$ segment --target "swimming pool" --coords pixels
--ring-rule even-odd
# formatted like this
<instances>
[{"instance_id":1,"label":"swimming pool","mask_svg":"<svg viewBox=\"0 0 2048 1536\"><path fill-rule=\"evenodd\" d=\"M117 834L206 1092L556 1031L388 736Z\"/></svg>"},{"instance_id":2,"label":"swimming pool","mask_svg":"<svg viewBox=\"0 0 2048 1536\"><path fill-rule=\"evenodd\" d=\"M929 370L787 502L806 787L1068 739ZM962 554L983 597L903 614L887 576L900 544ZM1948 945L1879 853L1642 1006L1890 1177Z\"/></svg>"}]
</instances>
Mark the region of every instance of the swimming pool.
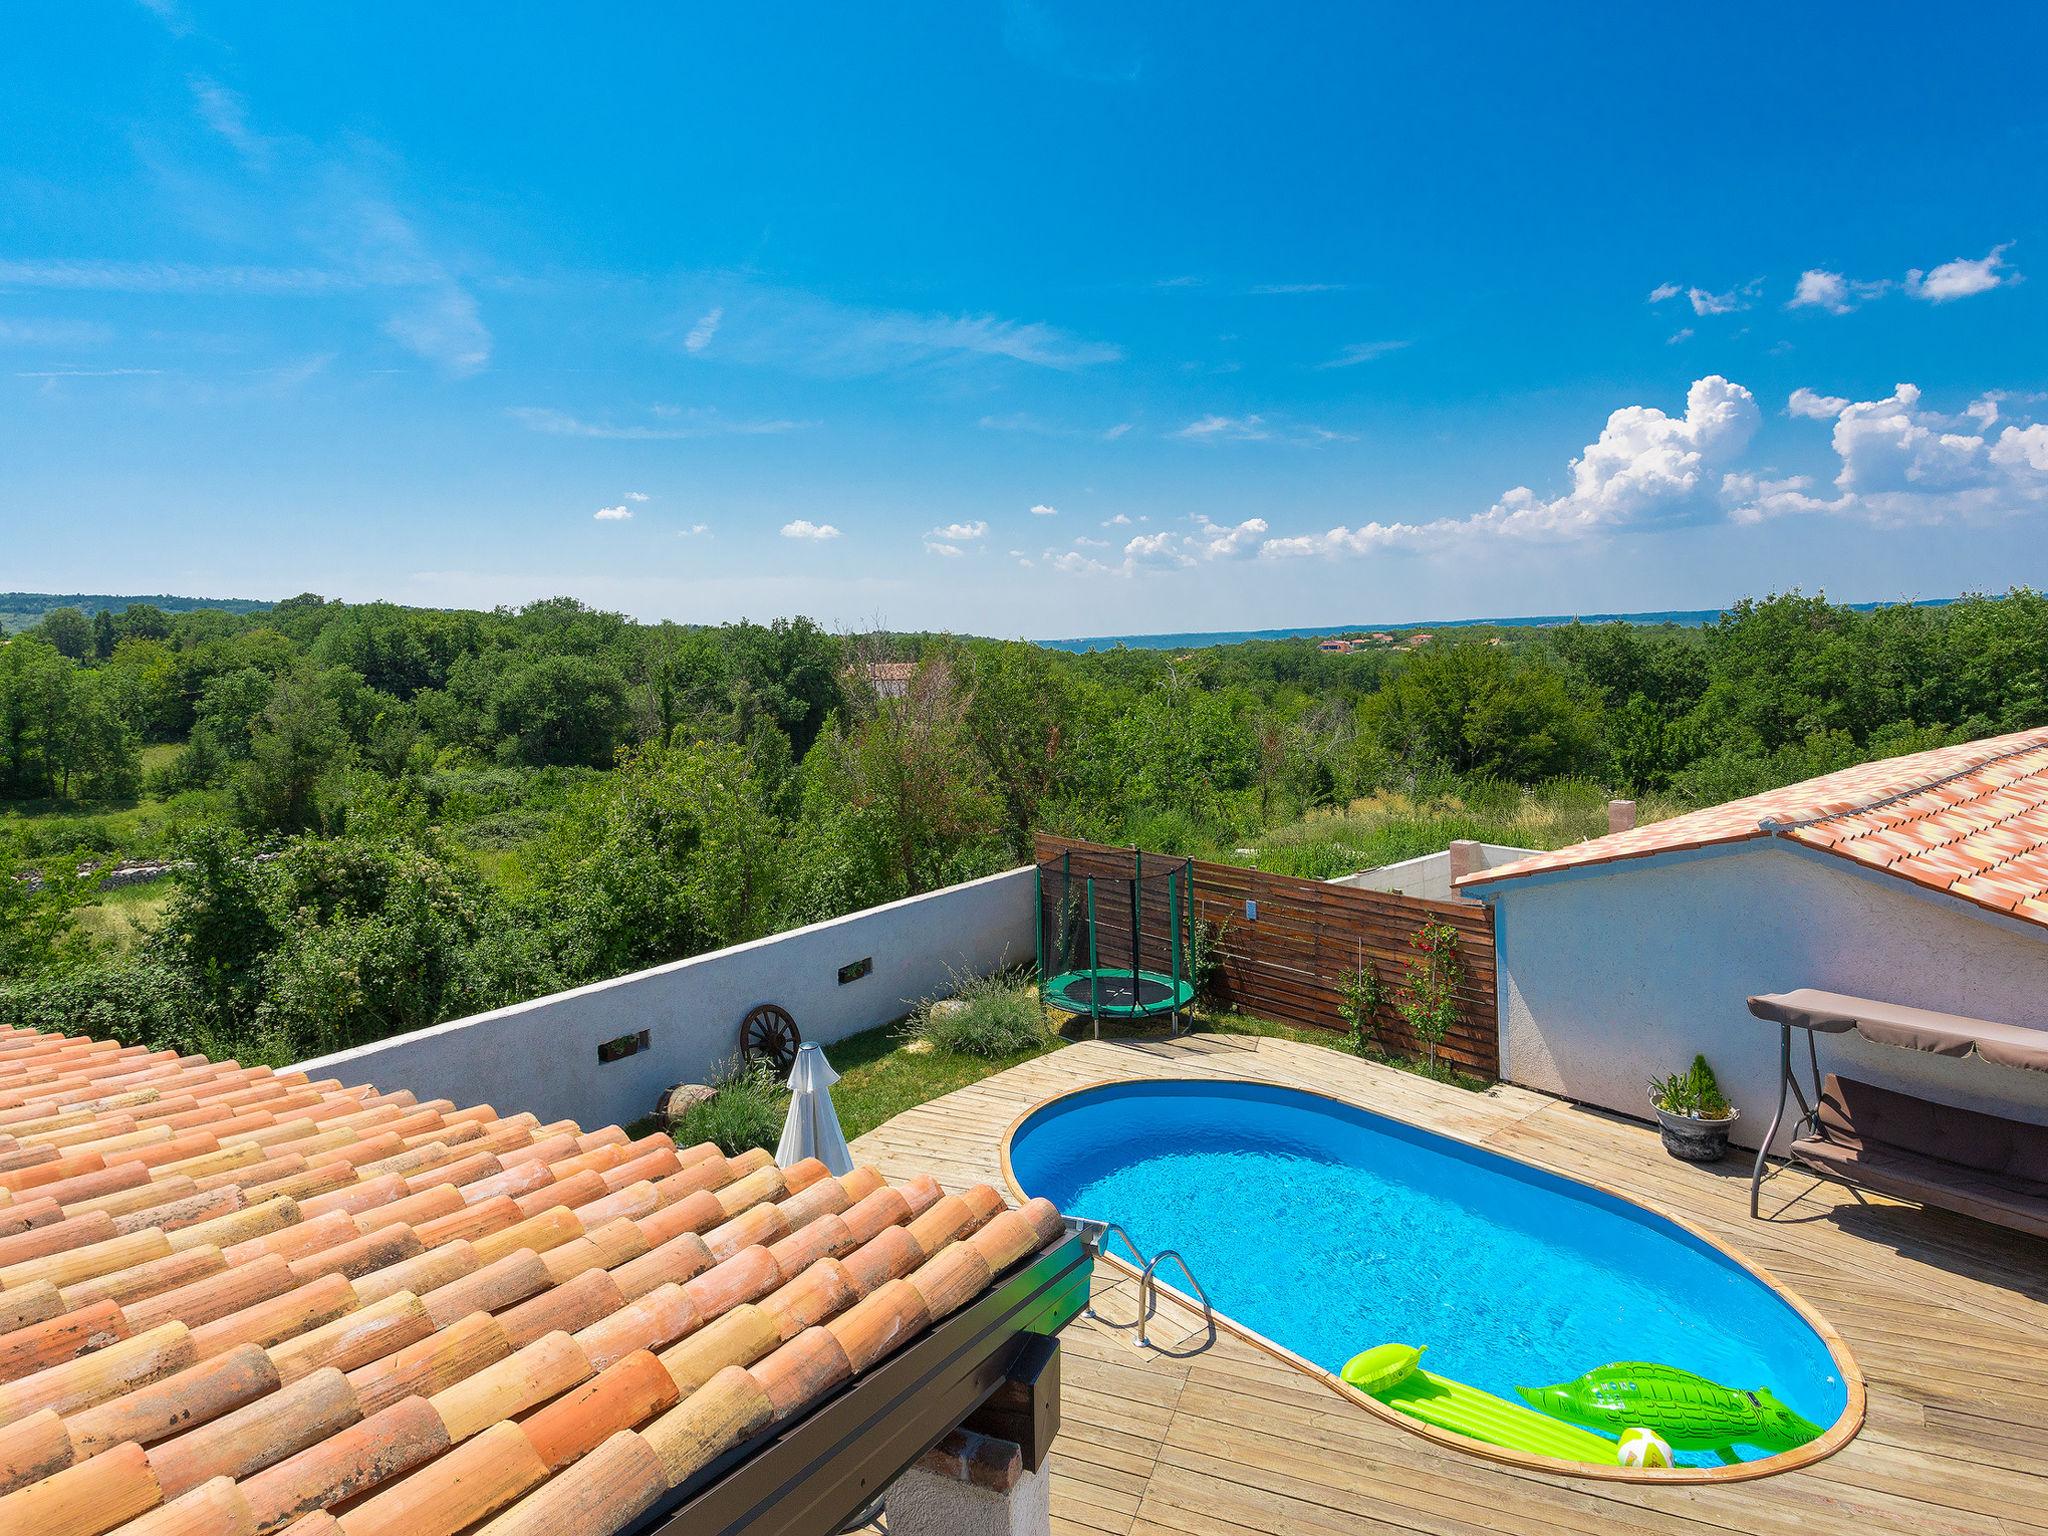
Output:
<instances>
[{"instance_id":1,"label":"swimming pool","mask_svg":"<svg viewBox=\"0 0 2048 1536\"><path fill-rule=\"evenodd\" d=\"M1075 1215L1120 1223L1148 1255L1176 1248L1228 1319L1333 1374L1358 1351L1389 1341L1428 1346L1427 1369L1515 1401L1515 1387L1559 1384L1612 1361L1659 1361L1740 1389L1768 1386L1789 1407L1826 1428L1850 1405L1845 1366L1794 1303L1729 1253L1673 1222L1596 1187L1313 1093L1261 1084L1173 1080L1119 1083L1081 1090L1043 1105L1015 1127L1007 1153L1014 1182ZM1679 1452L1682 1465L1717 1465L1711 1452ZM1768 1453L1742 1446L1746 1463Z\"/></svg>"}]
</instances>

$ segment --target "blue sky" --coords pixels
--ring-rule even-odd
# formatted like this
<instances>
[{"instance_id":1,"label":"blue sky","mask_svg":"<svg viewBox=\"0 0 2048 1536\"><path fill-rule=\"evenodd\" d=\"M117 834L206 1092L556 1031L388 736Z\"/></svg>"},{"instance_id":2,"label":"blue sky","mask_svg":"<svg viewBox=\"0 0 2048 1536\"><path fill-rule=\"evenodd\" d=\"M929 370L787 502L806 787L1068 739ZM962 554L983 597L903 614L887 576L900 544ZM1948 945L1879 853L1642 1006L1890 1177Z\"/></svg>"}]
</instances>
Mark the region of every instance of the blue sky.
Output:
<instances>
[{"instance_id":1,"label":"blue sky","mask_svg":"<svg viewBox=\"0 0 2048 1536\"><path fill-rule=\"evenodd\" d=\"M1930 25L1924 8L1724 7L1697 17L1603 9L1009 5L640 7L151 4L11 8L0 21L0 588L350 597L479 606L565 592L649 618L814 617L1026 636L1700 606L1796 585L1854 599L1941 595L2048 581L2048 94L2038 86L2048 15L2020 6L1984 29Z\"/></svg>"}]
</instances>

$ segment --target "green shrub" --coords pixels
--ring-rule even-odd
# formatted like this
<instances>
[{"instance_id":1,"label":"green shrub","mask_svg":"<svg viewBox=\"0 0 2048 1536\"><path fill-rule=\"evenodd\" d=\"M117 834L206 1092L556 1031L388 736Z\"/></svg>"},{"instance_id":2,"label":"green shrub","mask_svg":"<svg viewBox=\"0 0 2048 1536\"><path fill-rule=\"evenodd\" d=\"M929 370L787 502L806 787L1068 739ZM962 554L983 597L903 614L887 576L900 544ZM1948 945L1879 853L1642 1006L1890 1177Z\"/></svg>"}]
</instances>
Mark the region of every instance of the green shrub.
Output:
<instances>
[{"instance_id":1,"label":"green shrub","mask_svg":"<svg viewBox=\"0 0 2048 1536\"><path fill-rule=\"evenodd\" d=\"M759 1146L772 1151L780 1139L790 1099L782 1080L770 1063L757 1061L728 1064L714 1084L718 1091L712 1099L685 1112L670 1128L678 1145L691 1146L709 1141L730 1157Z\"/></svg>"},{"instance_id":2,"label":"green shrub","mask_svg":"<svg viewBox=\"0 0 2048 1536\"><path fill-rule=\"evenodd\" d=\"M1382 1049L1376 1017L1385 998L1385 987L1371 961L1363 957L1362 946L1357 965L1340 983L1340 998L1337 1011L1346 1026L1345 1045L1352 1053L1363 1056L1380 1054Z\"/></svg>"},{"instance_id":3,"label":"green shrub","mask_svg":"<svg viewBox=\"0 0 2048 1536\"><path fill-rule=\"evenodd\" d=\"M952 998L926 1000L911 1018L907 1032L911 1038L926 1041L937 1051L995 1059L1021 1054L1044 1044L1049 1037L1038 1001L1031 988L1005 976L957 978Z\"/></svg>"},{"instance_id":4,"label":"green shrub","mask_svg":"<svg viewBox=\"0 0 2048 1536\"><path fill-rule=\"evenodd\" d=\"M1656 1106L1671 1113L1707 1120L1727 1119L1733 1112L1719 1085L1715 1074L1703 1055L1696 1055L1687 1072L1651 1080L1649 1087Z\"/></svg>"}]
</instances>

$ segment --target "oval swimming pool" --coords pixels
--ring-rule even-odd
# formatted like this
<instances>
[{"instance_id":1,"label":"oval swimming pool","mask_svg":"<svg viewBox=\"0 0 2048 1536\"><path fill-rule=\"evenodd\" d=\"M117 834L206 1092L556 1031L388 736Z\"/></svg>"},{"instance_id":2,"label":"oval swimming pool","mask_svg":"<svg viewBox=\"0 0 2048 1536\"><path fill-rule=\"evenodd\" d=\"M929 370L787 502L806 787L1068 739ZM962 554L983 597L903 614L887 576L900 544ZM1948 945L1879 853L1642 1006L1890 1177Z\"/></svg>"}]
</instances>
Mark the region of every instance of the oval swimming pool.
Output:
<instances>
[{"instance_id":1,"label":"oval swimming pool","mask_svg":"<svg viewBox=\"0 0 2048 1536\"><path fill-rule=\"evenodd\" d=\"M1013 1179L1026 1194L1046 1196L1070 1214L1119 1223L1148 1255L1170 1248L1183 1254L1220 1314L1334 1374L1357 1352L1386 1341L1429 1346L1423 1365L1437 1373L1516 1401L1515 1389L1564 1383L1608 1362L1655 1361L1743 1390L1767 1385L1784 1404L1826 1429L1842 1416L1850 1398L1842 1367L1811 1324L1782 1294L1720 1248L1642 1207L1566 1177L1312 1093L1260 1084L1169 1079L1085 1088L1040 1107L1016 1126L1007 1151ZM1718 1465L1712 1452L1678 1452L1680 1465ZM1769 1454L1755 1447L1736 1448L1744 1462Z\"/></svg>"}]
</instances>

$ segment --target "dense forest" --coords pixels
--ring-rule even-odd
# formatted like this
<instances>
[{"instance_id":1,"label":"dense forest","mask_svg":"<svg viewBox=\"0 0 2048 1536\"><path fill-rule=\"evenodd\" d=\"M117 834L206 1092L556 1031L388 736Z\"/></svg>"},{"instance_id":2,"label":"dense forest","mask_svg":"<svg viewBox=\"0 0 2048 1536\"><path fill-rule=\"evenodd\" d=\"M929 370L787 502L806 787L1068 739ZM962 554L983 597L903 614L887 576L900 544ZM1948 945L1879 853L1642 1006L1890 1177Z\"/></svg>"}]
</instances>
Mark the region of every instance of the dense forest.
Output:
<instances>
[{"instance_id":1,"label":"dense forest","mask_svg":"<svg viewBox=\"0 0 2048 1536\"><path fill-rule=\"evenodd\" d=\"M1865 759L2048 722L2048 599L2021 592L1863 613L1795 593L1741 604L1715 626L1464 629L1333 653L1310 641L1253 642L1178 653L1121 649L1084 655L949 636L833 635L803 619L707 628L640 624L563 599L481 614L340 603L309 594L257 610L54 607L0 649L0 1020L280 1063L727 944L1006 867L1026 854L1035 827L1323 876L1434 849L1454 835L1549 845L1593 833L1608 793L1637 794L1659 812L1726 799ZM121 885L148 858L169 865L165 879Z\"/></svg>"}]
</instances>

